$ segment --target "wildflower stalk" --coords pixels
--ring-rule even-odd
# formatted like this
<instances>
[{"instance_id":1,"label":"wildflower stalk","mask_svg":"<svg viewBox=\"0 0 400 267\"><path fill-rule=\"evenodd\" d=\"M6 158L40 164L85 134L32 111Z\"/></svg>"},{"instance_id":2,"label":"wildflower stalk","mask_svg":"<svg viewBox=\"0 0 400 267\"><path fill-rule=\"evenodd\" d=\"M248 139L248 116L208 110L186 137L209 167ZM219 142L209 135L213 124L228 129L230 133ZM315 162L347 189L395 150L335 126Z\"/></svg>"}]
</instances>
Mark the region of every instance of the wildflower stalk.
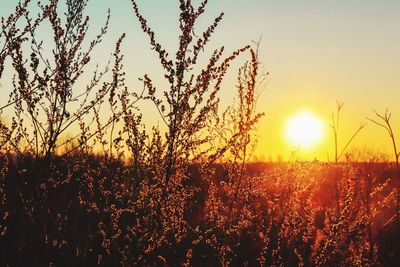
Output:
<instances>
[{"instance_id":1,"label":"wildflower stalk","mask_svg":"<svg viewBox=\"0 0 400 267\"><path fill-rule=\"evenodd\" d=\"M399 164L400 153L397 147L395 135L390 121L391 117L391 113L387 110L386 110L385 114L382 115L375 111L375 115L377 116L380 121L379 121L369 118L367 119L379 126L383 128L388 132L392 145L395 160L396 176L396 189L397 193L396 198L396 212L395 214L397 223L399 223L400 221L400 162Z\"/></svg>"}]
</instances>

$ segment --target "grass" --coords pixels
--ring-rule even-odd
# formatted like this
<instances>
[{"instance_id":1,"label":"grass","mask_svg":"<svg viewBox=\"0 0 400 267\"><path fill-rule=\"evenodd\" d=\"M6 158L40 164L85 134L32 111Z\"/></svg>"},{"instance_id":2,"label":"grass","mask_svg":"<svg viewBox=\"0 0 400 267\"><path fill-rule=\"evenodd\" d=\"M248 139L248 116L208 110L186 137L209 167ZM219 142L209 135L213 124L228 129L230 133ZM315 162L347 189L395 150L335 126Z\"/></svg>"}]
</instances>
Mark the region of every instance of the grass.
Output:
<instances>
[{"instance_id":1,"label":"grass","mask_svg":"<svg viewBox=\"0 0 400 267\"><path fill-rule=\"evenodd\" d=\"M132 181L132 168L118 161L111 161L107 158L81 155L72 157L54 157L50 164L27 157L16 159L10 156L3 157L2 194L3 198L0 245L2 249L2 265L118 265L155 265L159 264L178 265L186 262L192 265L241 265L274 264L315 266L368 264L392 266L398 263L398 249L393 240L398 241L398 223L390 220L394 213L394 199L396 172L394 165L385 161L341 164L319 163L259 163L247 164L239 198L235 188L229 186L229 169L219 164L213 166L214 172L205 179L201 177L202 167L194 164L190 169L190 176L181 187L191 193L171 192L167 199L162 199L162 189L156 181ZM339 219L336 214L334 178L338 180L340 212ZM232 208L231 201L235 196L236 200Z\"/></svg>"}]
</instances>

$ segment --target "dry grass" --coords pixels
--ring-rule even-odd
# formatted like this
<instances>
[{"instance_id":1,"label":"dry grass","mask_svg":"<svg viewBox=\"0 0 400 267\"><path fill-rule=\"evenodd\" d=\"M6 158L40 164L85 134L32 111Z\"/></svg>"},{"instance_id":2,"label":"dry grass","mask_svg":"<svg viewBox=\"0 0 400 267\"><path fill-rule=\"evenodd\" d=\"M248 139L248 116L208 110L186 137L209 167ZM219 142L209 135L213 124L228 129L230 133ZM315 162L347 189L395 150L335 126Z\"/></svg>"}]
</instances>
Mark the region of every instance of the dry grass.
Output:
<instances>
[{"instance_id":1,"label":"dry grass","mask_svg":"<svg viewBox=\"0 0 400 267\"><path fill-rule=\"evenodd\" d=\"M101 71L97 69L83 91L75 84L84 75L89 75L86 69L93 49L99 46L108 29L109 16L94 41L86 39L90 19L84 13L87 1L68 0L65 15L58 12L59 1L52 0L41 6L42 13L32 19L26 11L31 1L19 2L15 14L3 20L0 35L0 75L6 58L10 59L15 76L9 102L0 110L13 109L13 118L0 122L0 265L9 266L120 266L201 266L395 266L400 264L398 210L399 157L388 115L379 116L392 139L396 156L396 165L374 155L360 162L349 160L340 163L341 156L363 126L359 128L339 153L339 115L343 104L338 103L337 118L333 117L336 149L335 164L294 162L267 165L247 163L255 144L254 130L261 116L256 107L258 84L265 79L260 73L256 47L246 46L224 57L224 46L214 51L204 69L197 72L193 70L223 16L219 15L199 37L193 34L197 19L205 12L207 1L202 1L197 8L188 0L180 0L178 51L169 54L158 42L156 34L141 14L137 1L132 0L133 13L138 19L151 47L159 57L161 70L169 86L161 91L148 74L142 75L143 89L138 91L126 86L122 50L124 34L116 42L113 61ZM222 82L233 61L248 53L249 58L238 71L236 102L224 111L219 108L219 99ZM54 40L53 58L46 60L43 46L36 34L37 26L44 21L50 23ZM143 101L151 102L166 127L148 129L137 104ZM79 133L61 142L60 136L70 131L75 126L79 126ZM102 155L95 156L93 146L101 147ZM32 44L30 48L22 49L26 43Z\"/></svg>"}]
</instances>

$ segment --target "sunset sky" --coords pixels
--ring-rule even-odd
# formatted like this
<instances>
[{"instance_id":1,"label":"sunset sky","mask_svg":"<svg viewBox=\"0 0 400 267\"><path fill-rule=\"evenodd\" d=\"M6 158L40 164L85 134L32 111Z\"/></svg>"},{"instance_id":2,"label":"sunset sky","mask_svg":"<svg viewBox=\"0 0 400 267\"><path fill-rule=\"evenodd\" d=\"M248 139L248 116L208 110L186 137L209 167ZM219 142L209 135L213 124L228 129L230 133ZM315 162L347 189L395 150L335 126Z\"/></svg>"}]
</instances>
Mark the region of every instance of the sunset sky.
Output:
<instances>
[{"instance_id":1,"label":"sunset sky","mask_svg":"<svg viewBox=\"0 0 400 267\"><path fill-rule=\"evenodd\" d=\"M211 52L222 45L230 52L262 37L259 54L264 69L271 74L258 104L259 111L265 112L266 116L260 122L258 129L259 142L255 154L257 158L262 160L277 159L279 154L286 161L295 147L285 137L285 124L290 117L306 109L322 120L325 133L321 141L312 148L299 151L301 158L327 160L328 155L333 160L333 139L329 125L331 121L331 114L336 108L336 100L346 101L341 117L341 140L342 146L362 122L367 122L366 117L374 117L374 109L383 113L387 107L392 111L392 123L400 141L400 1L396 0L379 1L375 0L296 0L288 1L254 0L243 1L231 0L210 0L207 9L198 26L198 33L205 29L220 12L224 12L225 16L202 57L206 60ZM128 83L132 89L139 90L141 84L137 79L146 73L150 74L161 88L163 82L156 54L149 48L147 36L142 32L133 11L129 0L97 0L89 2L87 13L91 18L91 32L94 36L104 21L107 8L111 8L111 25L102 45L93 55L94 62L105 64L110 57L115 42L124 31L128 34L123 46ZM142 12L157 35L157 39L174 54L177 45L178 27L178 1L168 0L138 0ZM375 152L392 152L387 132L369 122L350 149L369 149ZM225 105L232 103L237 65L227 76L221 96ZM0 16L6 16L15 6L16 0L0 0ZM6 72L1 82L1 105L7 101L3 96L8 95L9 78ZM147 120L156 123L157 118L152 106L143 106ZM240 58L238 62L243 62L244 58Z\"/></svg>"}]
</instances>

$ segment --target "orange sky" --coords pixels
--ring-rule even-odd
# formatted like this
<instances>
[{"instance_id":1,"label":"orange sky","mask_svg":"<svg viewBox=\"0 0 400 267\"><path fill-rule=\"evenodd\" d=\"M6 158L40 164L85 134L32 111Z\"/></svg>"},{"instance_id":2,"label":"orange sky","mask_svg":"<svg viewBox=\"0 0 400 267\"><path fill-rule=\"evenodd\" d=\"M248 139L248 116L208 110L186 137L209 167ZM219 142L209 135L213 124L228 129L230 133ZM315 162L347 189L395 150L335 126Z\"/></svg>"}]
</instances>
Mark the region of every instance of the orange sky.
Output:
<instances>
[{"instance_id":1,"label":"orange sky","mask_svg":"<svg viewBox=\"0 0 400 267\"><path fill-rule=\"evenodd\" d=\"M254 0L244 1L220 0L210 2L205 15L198 26L199 30L204 29L220 11L224 11L226 15L204 54L206 59L213 49L225 44L227 51L232 51L262 37L260 49L260 58L266 71L270 72L269 81L259 101L259 110L267 113L258 126L259 143L255 153L256 157L263 160L276 159L279 155L284 159L289 159L293 148L284 136L284 126L288 117L306 108L325 121L327 134L322 142L312 150L299 152L300 158L327 160L328 156L333 159L333 139L329 125L332 113L336 107L336 100L346 101L342 114L341 142L342 146L361 122L367 122L366 117L374 117L373 109L383 113L387 107L391 110L394 129L398 131L398 138L400 142L400 43L400 1L394 0L377 1L373 0L308 0L302 1L294 0L278 1ZM129 85L134 89L141 86L137 79L145 73L150 73L156 82L163 85L156 54L149 49L147 37L140 30L139 24L133 14L129 0L108 1L104 0L89 1L88 14L92 19L93 29L97 29L102 22L108 6L112 13L110 30L101 48L95 51L94 58L103 63L110 58L103 56L110 54L119 35L123 32L128 33L123 48ZM143 13L156 32L160 42L173 51L177 46L177 19L178 1L144 0L138 2ZM368 149L379 152L391 152L389 139L384 130L368 122L350 149ZM221 97L225 105L232 102L231 88L233 88L236 69L232 69L228 76ZM0 4L0 16L6 15L15 4L15 0L2 0ZM145 106L143 111L150 123L156 123L157 119L151 106ZM10 77L6 77L7 71L2 79L1 95L5 94ZM6 101L3 97L0 104Z\"/></svg>"}]
</instances>

